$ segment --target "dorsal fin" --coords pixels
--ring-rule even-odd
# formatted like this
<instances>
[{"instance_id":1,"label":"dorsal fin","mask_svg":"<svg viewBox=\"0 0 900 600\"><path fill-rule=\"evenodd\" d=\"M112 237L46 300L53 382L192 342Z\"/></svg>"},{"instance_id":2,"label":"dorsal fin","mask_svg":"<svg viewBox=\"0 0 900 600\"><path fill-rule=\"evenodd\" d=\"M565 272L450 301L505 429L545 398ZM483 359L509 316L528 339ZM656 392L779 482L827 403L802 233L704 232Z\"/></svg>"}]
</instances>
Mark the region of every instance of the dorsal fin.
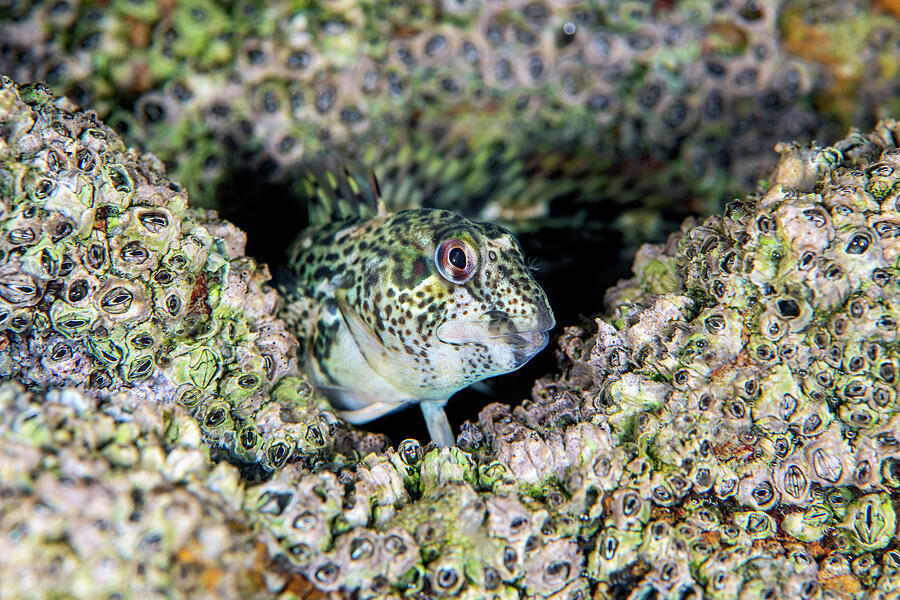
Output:
<instances>
[{"instance_id":1,"label":"dorsal fin","mask_svg":"<svg viewBox=\"0 0 900 600\"><path fill-rule=\"evenodd\" d=\"M334 221L355 218L367 219L386 213L381 197L380 187L372 169L363 163L345 158L334 152L328 152L304 162L301 166L302 172L301 184L308 201L309 225L320 226Z\"/></svg>"}]
</instances>

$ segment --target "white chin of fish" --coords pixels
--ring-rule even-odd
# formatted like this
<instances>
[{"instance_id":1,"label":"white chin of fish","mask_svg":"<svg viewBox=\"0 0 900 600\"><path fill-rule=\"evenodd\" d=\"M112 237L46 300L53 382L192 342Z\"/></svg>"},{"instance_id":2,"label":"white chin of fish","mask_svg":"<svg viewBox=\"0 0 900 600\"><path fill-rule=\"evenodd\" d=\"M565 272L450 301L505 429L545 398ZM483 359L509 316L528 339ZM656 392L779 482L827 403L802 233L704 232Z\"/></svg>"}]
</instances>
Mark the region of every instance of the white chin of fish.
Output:
<instances>
[{"instance_id":1,"label":"white chin of fish","mask_svg":"<svg viewBox=\"0 0 900 600\"><path fill-rule=\"evenodd\" d=\"M439 326L436 333L439 340L448 344L458 345L472 343L492 345L501 345L509 347L513 351L515 365L512 370L519 367L547 346L549 339L549 331L555 323L551 319L548 323L529 323L524 326L537 327L533 329L517 330L515 323L499 325L496 321L470 321L459 319L447 322Z\"/></svg>"}]
</instances>

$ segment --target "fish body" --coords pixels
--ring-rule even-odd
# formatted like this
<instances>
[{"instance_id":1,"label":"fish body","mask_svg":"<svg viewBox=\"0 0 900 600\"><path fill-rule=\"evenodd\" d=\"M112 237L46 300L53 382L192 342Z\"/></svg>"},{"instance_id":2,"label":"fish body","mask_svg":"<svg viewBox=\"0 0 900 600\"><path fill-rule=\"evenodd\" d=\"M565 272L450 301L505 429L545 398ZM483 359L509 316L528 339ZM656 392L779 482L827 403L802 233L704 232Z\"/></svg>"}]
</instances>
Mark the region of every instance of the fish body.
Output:
<instances>
[{"instance_id":1,"label":"fish body","mask_svg":"<svg viewBox=\"0 0 900 600\"><path fill-rule=\"evenodd\" d=\"M297 237L288 254L293 278L288 290L287 319L301 339L300 362L307 373L346 420L362 424L411 403L420 403L433 440L440 445L452 445L454 439L442 408L452 394L475 382L519 368L548 344L548 331L556 324L545 293L532 277L517 240L509 231L493 224L472 221L448 210L412 209L388 214L380 204L373 204L377 181L331 170L325 175L327 194L319 186L311 195L346 201L348 195L369 197L354 211L347 208L355 203L345 202L337 217L323 224L313 224Z\"/></svg>"}]
</instances>

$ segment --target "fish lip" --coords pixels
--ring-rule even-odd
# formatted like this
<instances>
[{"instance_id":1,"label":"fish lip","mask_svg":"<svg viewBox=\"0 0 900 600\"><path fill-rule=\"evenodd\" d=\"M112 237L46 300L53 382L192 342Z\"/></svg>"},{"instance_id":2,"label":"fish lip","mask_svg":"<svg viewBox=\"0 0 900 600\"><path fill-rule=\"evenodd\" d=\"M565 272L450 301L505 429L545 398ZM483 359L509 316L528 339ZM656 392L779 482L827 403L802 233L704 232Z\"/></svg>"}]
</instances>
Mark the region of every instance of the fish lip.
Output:
<instances>
[{"instance_id":1,"label":"fish lip","mask_svg":"<svg viewBox=\"0 0 900 600\"><path fill-rule=\"evenodd\" d=\"M523 331L507 334L490 339L501 339L508 345L520 352L529 352L535 354L545 348L549 342L549 334L548 330L541 329L539 330Z\"/></svg>"},{"instance_id":2,"label":"fish lip","mask_svg":"<svg viewBox=\"0 0 900 600\"><path fill-rule=\"evenodd\" d=\"M551 315L542 315L537 323L529 323L530 327L522 329L517 328L514 322L499 325L491 320L470 321L459 319L447 322L438 327L437 336L442 342L454 345L460 345L470 343L498 342L510 346L519 353L535 354L547 346L549 342L549 332L555 325L555 318Z\"/></svg>"},{"instance_id":3,"label":"fish lip","mask_svg":"<svg viewBox=\"0 0 900 600\"><path fill-rule=\"evenodd\" d=\"M514 358L514 364L518 368L540 352L548 345L549 339L549 332L546 330L535 330L537 331L521 332L507 336L506 344L512 351Z\"/></svg>"}]
</instances>

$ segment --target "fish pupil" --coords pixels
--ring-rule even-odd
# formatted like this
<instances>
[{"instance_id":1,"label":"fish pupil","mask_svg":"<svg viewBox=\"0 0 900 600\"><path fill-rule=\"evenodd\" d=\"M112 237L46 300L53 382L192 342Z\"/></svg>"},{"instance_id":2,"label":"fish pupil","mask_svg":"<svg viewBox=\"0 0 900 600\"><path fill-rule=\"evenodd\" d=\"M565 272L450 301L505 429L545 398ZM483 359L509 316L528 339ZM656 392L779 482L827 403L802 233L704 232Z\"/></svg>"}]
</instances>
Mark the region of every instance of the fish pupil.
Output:
<instances>
[{"instance_id":1,"label":"fish pupil","mask_svg":"<svg viewBox=\"0 0 900 600\"><path fill-rule=\"evenodd\" d=\"M448 259L451 264L456 268L460 270L465 270L466 266L466 254L462 249L458 247L454 247L449 251L448 255Z\"/></svg>"}]
</instances>

